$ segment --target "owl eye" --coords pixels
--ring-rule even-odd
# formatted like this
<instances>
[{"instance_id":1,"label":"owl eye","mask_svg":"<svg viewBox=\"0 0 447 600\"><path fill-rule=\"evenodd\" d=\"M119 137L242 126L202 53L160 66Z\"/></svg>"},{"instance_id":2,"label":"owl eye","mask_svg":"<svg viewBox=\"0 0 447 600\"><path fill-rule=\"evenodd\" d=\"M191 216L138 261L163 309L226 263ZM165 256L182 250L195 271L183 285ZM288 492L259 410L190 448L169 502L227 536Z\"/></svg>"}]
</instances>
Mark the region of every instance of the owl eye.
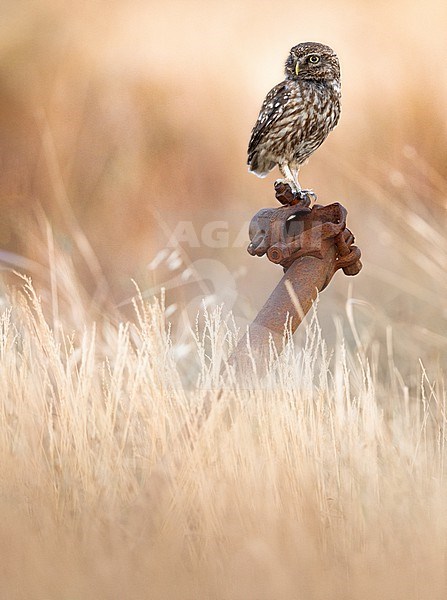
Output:
<instances>
[{"instance_id":1,"label":"owl eye","mask_svg":"<svg viewBox=\"0 0 447 600\"><path fill-rule=\"evenodd\" d=\"M311 55L308 57L308 61L313 64L316 64L320 62L320 57L316 55Z\"/></svg>"}]
</instances>

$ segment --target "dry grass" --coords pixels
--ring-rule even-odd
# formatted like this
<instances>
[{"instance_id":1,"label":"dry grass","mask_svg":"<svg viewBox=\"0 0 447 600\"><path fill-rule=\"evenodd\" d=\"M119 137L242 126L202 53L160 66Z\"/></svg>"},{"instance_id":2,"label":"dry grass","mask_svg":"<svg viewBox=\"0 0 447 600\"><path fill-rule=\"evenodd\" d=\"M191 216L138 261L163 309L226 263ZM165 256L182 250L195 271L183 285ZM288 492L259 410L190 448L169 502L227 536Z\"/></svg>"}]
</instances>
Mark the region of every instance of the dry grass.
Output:
<instances>
[{"instance_id":1,"label":"dry grass","mask_svg":"<svg viewBox=\"0 0 447 600\"><path fill-rule=\"evenodd\" d=\"M41 303L28 281L2 314L0 342L1 498L2 598L124 598L270 600L307 598L400 599L445 597L445 559L447 532L445 462L446 391L442 377L430 380L423 365L411 364L419 374L419 384L410 391L396 372L390 352L388 375L378 372L377 363L347 349L342 338L329 353L314 315L308 325L306 344L297 352L289 339L281 358L260 382L250 376L235 384L224 367L223 359L237 337L219 309L201 315L194 336L197 352L188 361L190 385L179 373L161 302L135 300L136 324L102 322L75 332L50 328L43 315Z\"/></svg>"}]
</instances>

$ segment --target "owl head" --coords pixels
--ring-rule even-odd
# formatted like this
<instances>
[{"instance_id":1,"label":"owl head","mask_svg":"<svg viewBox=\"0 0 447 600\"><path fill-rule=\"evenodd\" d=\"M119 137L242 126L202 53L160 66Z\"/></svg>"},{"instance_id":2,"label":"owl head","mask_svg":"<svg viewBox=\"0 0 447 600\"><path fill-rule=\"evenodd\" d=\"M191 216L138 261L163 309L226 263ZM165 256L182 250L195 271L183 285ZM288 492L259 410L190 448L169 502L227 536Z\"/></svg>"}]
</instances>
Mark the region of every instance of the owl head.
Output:
<instances>
[{"instance_id":1,"label":"owl head","mask_svg":"<svg viewBox=\"0 0 447 600\"><path fill-rule=\"evenodd\" d=\"M325 45L314 42L305 42L297 45L292 48L285 64L285 75L287 79L320 80L338 80L340 77L340 68L337 56L331 48Z\"/></svg>"}]
</instances>

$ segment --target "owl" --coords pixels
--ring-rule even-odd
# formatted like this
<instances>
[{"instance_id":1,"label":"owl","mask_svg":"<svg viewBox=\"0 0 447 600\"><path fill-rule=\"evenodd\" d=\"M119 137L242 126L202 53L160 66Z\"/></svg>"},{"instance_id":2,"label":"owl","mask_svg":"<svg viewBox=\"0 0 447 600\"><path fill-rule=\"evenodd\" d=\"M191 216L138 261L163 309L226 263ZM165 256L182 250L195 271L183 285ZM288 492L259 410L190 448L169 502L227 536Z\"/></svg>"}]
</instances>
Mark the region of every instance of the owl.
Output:
<instances>
[{"instance_id":1,"label":"owl","mask_svg":"<svg viewBox=\"0 0 447 600\"><path fill-rule=\"evenodd\" d=\"M338 57L330 47L316 42L305 42L292 47L285 64L285 79L274 87L266 96L250 138L248 149L248 160L249 170L260 177L264 177L277 165L285 180L300 197L310 191L302 190L298 180L299 168L324 141L332 129L337 125L340 114L341 83Z\"/></svg>"}]
</instances>

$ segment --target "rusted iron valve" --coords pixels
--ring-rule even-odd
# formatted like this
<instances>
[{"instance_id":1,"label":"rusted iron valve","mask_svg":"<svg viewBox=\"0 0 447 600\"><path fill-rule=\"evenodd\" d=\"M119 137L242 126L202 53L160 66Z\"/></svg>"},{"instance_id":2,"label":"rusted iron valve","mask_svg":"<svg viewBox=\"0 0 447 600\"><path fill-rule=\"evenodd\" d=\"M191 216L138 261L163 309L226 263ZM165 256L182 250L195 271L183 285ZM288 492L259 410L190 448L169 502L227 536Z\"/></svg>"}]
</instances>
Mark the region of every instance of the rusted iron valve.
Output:
<instances>
[{"instance_id":1,"label":"rusted iron valve","mask_svg":"<svg viewBox=\"0 0 447 600\"><path fill-rule=\"evenodd\" d=\"M250 326L246 336L242 338L230 359L230 363L243 370L258 363L258 369L262 370L260 360L253 362L253 358L264 359L268 353L271 340L276 345L277 351L281 351L286 320L293 333L310 308L318 293L326 287L338 269L351 276L358 274L362 267L360 249L353 245L355 237L346 226L347 211L341 204L335 203L327 206L315 205L310 209L310 194L295 194L287 183L281 182L275 185L276 196L283 206L276 208L262 208L252 219L249 229L250 243L247 251L254 256L266 255L270 261L283 267L285 273ZM248 352L247 335L250 342L250 352Z\"/></svg>"},{"instance_id":2,"label":"rusted iron valve","mask_svg":"<svg viewBox=\"0 0 447 600\"><path fill-rule=\"evenodd\" d=\"M325 284L324 288L337 270L342 268L346 275L355 275L363 268L360 259L361 253L358 247L353 246L354 236L346 226L347 211L341 204L337 203L325 206L315 205L310 210L308 198L304 198L291 204L276 208L265 208L258 211L251 221L249 228L250 243L247 249L250 254L260 256L266 255L271 262L282 265L285 271L298 259L304 256L312 256L323 259L323 241L333 239L337 250L334 268ZM280 189L281 201L283 201L285 191ZM296 198L293 194L289 187L292 198Z\"/></svg>"}]
</instances>

